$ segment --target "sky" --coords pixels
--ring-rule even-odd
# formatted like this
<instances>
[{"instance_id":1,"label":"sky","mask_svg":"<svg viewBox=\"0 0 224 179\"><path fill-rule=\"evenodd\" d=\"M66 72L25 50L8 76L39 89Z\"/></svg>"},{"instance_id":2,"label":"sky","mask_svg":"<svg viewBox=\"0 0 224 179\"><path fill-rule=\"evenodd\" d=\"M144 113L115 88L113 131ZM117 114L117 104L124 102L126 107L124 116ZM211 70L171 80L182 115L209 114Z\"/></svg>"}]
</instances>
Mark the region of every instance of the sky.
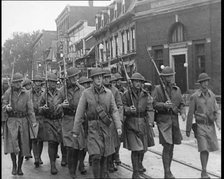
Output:
<instances>
[{"instance_id":1,"label":"sky","mask_svg":"<svg viewBox=\"0 0 224 179\"><path fill-rule=\"evenodd\" d=\"M12 38L13 32L23 32L27 33L32 32L38 30L56 30L56 25L55 20L65 7L66 5L79 6L88 6L88 1L78 1L75 0L71 1L2 1L2 19L1 23L2 31L2 46L7 39ZM102 1L98 0L99 1L94 1L94 6L108 6L113 0Z\"/></svg>"}]
</instances>

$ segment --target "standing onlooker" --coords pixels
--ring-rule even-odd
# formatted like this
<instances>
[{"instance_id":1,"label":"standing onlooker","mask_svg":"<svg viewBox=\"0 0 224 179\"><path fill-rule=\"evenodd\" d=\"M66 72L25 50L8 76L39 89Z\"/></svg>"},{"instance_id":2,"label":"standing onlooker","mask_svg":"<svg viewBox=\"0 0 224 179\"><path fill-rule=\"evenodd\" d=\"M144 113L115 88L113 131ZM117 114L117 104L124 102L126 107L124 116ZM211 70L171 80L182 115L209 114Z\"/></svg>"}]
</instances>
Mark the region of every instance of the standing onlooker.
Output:
<instances>
[{"instance_id":1,"label":"standing onlooker","mask_svg":"<svg viewBox=\"0 0 224 179\"><path fill-rule=\"evenodd\" d=\"M3 112L7 113L8 118L6 120L4 127L5 128L4 133L4 154L11 153L12 165L13 163L12 174L14 175L18 174L19 175L23 175L22 169L23 157L30 155L30 147L29 123L31 124L31 128L37 126L35 117L33 109L33 104L29 92L22 87L23 75L17 72L13 77L12 82L12 86L4 94L2 98L2 108ZM16 159L16 155L18 155L18 164L17 166Z\"/></svg>"},{"instance_id":2,"label":"standing onlooker","mask_svg":"<svg viewBox=\"0 0 224 179\"><path fill-rule=\"evenodd\" d=\"M210 79L210 77L205 73L201 73L199 76L198 83L200 83L200 87L190 98L189 110L187 118L186 133L186 134L189 138L192 125L193 115L195 116L196 126L196 133L195 135L197 140L198 146L198 150L200 153L200 157L202 168L201 178L210 178L208 175L206 170L209 156L209 152L217 151L218 149L218 142L214 123L216 123L218 129L221 130L221 125L220 116L218 116L218 107L214 93L209 89L208 88L208 83Z\"/></svg>"},{"instance_id":3,"label":"standing onlooker","mask_svg":"<svg viewBox=\"0 0 224 179\"><path fill-rule=\"evenodd\" d=\"M117 131L120 136L121 132L121 123L120 118L116 104L112 93L109 89L105 88L102 84L104 71L100 68L96 68L91 71L91 77L93 80L93 84L91 87L84 90L79 101L78 107L76 112L74 125L73 130L73 136L76 138L80 133L80 126L82 125L84 118L85 113L88 121L88 127L87 146L89 155L92 157L92 166L94 178L108 178L107 165L107 157L116 151L111 147L113 142L112 137L110 131L110 127L112 120L114 120Z\"/></svg>"},{"instance_id":4,"label":"standing onlooker","mask_svg":"<svg viewBox=\"0 0 224 179\"><path fill-rule=\"evenodd\" d=\"M142 164L144 158L144 154L151 145L150 145L154 139L149 137L148 133L154 125L153 126L154 120L154 112L152 104L152 98L143 88L143 83L145 82L145 78L139 73L134 73L131 78L133 85L130 92L128 89L123 96L124 114L126 118L124 122L124 147L131 151L131 159L133 168L133 172L132 179L138 179L140 178L139 174L146 171Z\"/></svg>"},{"instance_id":5,"label":"standing onlooker","mask_svg":"<svg viewBox=\"0 0 224 179\"><path fill-rule=\"evenodd\" d=\"M174 177L170 169L173 155L174 144L181 144L182 136L180 130L178 118L178 113L182 114L181 115L183 120L185 120L186 116L184 107L184 103L181 92L180 88L174 83L174 75L175 73L172 68L167 66L162 70L161 74L160 74L163 80L165 88L164 90L161 85L155 86L153 93L153 97L154 101L153 104L155 111L155 120L157 124L159 132L159 141L163 146L162 158L164 170L164 178L174 178ZM165 94L165 89L166 91L171 101L168 100Z\"/></svg>"}]
</instances>

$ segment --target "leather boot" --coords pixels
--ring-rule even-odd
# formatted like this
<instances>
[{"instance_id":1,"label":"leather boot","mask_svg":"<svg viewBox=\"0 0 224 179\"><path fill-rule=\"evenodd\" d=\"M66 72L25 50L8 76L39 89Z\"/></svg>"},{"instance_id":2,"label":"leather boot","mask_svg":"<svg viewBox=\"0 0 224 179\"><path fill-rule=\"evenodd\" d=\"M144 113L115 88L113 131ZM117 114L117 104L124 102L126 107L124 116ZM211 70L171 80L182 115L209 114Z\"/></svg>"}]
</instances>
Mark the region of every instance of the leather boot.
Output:
<instances>
[{"instance_id":1,"label":"leather boot","mask_svg":"<svg viewBox=\"0 0 224 179\"><path fill-rule=\"evenodd\" d=\"M202 170L201 174L201 178L211 179L210 178L210 176L208 175L206 170Z\"/></svg>"},{"instance_id":2,"label":"leather boot","mask_svg":"<svg viewBox=\"0 0 224 179\"><path fill-rule=\"evenodd\" d=\"M175 178L172 174L170 170L170 166L172 158L170 156L170 145L171 147L170 143L169 146L167 143L163 149L162 159L164 168L164 178L175 179Z\"/></svg>"},{"instance_id":3,"label":"leather boot","mask_svg":"<svg viewBox=\"0 0 224 179\"><path fill-rule=\"evenodd\" d=\"M38 141L37 140L33 140L32 142L32 146L34 158L35 159L34 164L36 168L39 167L39 158L38 145Z\"/></svg>"},{"instance_id":4,"label":"leather boot","mask_svg":"<svg viewBox=\"0 0 224 179\"><path fill-rule=\"evenodd\" d=\"M112 164L114 171L117 171L118 170L116 164L115 165L116 161L115 163L116 159L116 151L113 155L112 153ZM116 150L116 149L115 148L115 150Z\"/></svg>"},{"instance_id":5,"label":"leather boot","mask_svg":"<svg viewBox=\"0 0 224 179\"><path fill-rule=\"evenodd\" d=\"M107 162L108 170L111 174L112 173L115 171L114 168L113 162L112 159L112 155L111 155L107 157Z\"/></svg>"},{"instance_id":6,"label":"leather boot","mask_svg":"<svg viewBox=\"0 0 224 179\"><path fill-rule=\"evenodd\" d=\"M43 161L41 160L41 156L43 149L43 141L38 141L38 152L39 164L43 164Z\"/></svg>"},{"instance_id":7,"label":"leather boot","mask_svg":"<svg viewBox=\"0 0 224 179\"><path fill-rule=\"evenodd\" d=\"M55 164L56 160L56 159L58 144L54 142L49 142L48 145L48 154L50 159L51 173L52 175L56 175L58 172L58 171Z\"/></svg>"},{"instance_id":8,"label":"leather boot","mask_svg":"<svg viewBox=\"0 0 224 179\"><path fill-rule=\"evenodd\" d=\"M114 156L115 162L118 166L119 165L121 164L119 153L120 145L119 146L115 148L115 153L114 155L115 157Z\"/></svg>"},{"instance_id":9,"label":"leather boot","mask_svg":"<svg viewBox=\"0 0 224 179\"><path fill-rule=\"evenodd\" d=\"M143 161L144 156L144 152L139 152L139 173L143 173L146 172L146 169L144 168L142 163Z\"/></svg>"},{"instance_id":10,"label":"leather boot","mask_svg":"<svg viewBox=\"0 0 224 179\"><path fill-rule=\"evenodd\" d=\"M11 153L12 165L13 163L12 171L12 175L16 175L17 173L17 169L16 158L16 154L15 153Z\"/></svg>"},{"instance_id":11,"label":"leather boot","mask_svg":"<svg viewBox=\"0 0 224 179\"><path fill-rule=\"evenodd\" d=\"M87 172L85 169L84 161L86 153L84 150L79 151L80 154L79 157L80 155L79 160L79 170L82 175L85 175Z\"/></svg>"},{"instance_id":12,"label":"leather boot","mask_svg":"<svg viewBox=\"0 0 224 179\"><path fill-rule=\"evenodd\" d=\"M136 151L132 151L131 156L132 163L133 169L132 179L140 179L138 166L139 164L138 156L138 152Z\"/></svg>"},{"instance_id":13,"label":"leather boot","mask_svg":"<svg viewBox=\"0 0 224 179\"><path fill-rule=\"evenodd\" d=\"M91 155L92 163L92 167L94 179L100 179L101 178L100 175L100 168L101 170L100 161L100 156L98 155Z\"/></svg>"},{"instance_id":14,"label":"leather boot","mask_svg":"<svg viewBox=\"0 0 224 179\"><path fill-rule=\"evenodd\" d=\"M108 172L107 161L107 157L101 157L100 164L100 177L104 179L110 179L109 173Z\"/></svg>"},{"instance_id":15,"label":"leather boot","mask_svg":"<svg viewBox=\"0 0 224 179\"><path fill-rule=\"evenodd\" d=\"M63 144L62 142L61 144L61 151L62 155L61 166L66 166L67 164L67 153L66 148Z\"/></svg>"},{"instance_id":16,"label":"leather boot","mask_svg":"<svg viewBox=\"0 0 224 179\"><path fill-rule=\"evenodd\" d=\"M69 173L72 179L75 179L76 177L74 169L74 149L70 147L67 147L67 161L68 165Z\"/></svg>"},{"instance_id":17,"label":"leather boot","mask_svg":"<svg viewBox=\"0 0 224 179\"><path fill-rule=\"evenodd\" d=\"M18 166L17 171L17 175L23 175L22 169L23 157L21 154L22 153L19 153L18 160Z\"/></svg>"}]
</instances>

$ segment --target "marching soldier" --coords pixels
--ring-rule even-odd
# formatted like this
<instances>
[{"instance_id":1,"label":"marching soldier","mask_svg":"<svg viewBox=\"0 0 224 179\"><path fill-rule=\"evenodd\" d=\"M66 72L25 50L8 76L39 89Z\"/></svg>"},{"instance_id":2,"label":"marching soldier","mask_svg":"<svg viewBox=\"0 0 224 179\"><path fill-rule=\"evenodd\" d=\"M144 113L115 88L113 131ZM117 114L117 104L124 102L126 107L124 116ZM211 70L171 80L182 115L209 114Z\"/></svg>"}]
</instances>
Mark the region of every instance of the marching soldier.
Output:
<instances>
[{"instance_id":1,"label":"marching soldier","mask_svg":"<svg viewBox=\"0 0 224 179\"><path fill-rule=\"evenodd\" d=\"M174 75L175 73L172 68L167 66L162 70L161 74L160 74L162 78L164 83L165 89L160 85L156 86L153 92L153 97L154 101L153 104L155 111L155 120L157 124L159 132L159 141L163 146L162 158L164 169L164 178L175 178L170 170L173 154L174 144L181 144L182 136L180 131L178 117L178 113L180 113L184 122L186 118L184 107L184 102L179 87L176 86L174 82ZM168 94L171 101L167 102L168 99L166 99L165 92Z\"/></svg>"},{"instance_id":2,"label":"marching soldier","mask_svg":"<svg viewBox=\"0 0 224 179\"><path fill-rule=\"evenodd\" d=\"M4 153L6 154L10 152L13 166L12 169L12 174L14 175L18 174L19 175L23 175L22 169L23 157L30 155L30 146L29 142L30 138L29 129L29 122L32 128L37 126L37 125L33 109L33 104L29 92L25 90L22 86L23 76L19 73L15 73L12 80L12 86L5 93L2 98L2 108L3 112L7 113L8 117L5 124L4 137ZM16 155L18 155L18 164L17 166L16 159Z\"/></svg>"},{"instance_id":3,"label":"marching soldier","mask_svg":"<svg viewBox=\"0 0 224 179\"><path fill-rule=\"evenodd\" d=\"M62 130L64 147L65 145L67 148L67 156L68 156L67 160L69 171L70 176L74 179L76 178L76 170L78 162L80 156L80 161L79 163L81 174L86 174L86 171L84 167L84 159L86 144L83 126L80 126L81 130L80 134L78 138L73 138L71 131L72 131L73 126L74 122L74 118L80 97L82 93L85 88L79 84L77 83L79 76L80 70L74 67L67 69L68 80L67 81L67 98L69 99L66 99L65 94L66 90L64 89L65 87L62 88L64 95L64 103L62 104L64 113L64 116L62 120Z\"/></svg>"},{"instance_id":4,"label":"marching soldier","mask_svg":"<svg viewBox=\"0 0 224 179\"><path fill-rule=\"evenodd\" d=\"M219 116L218 107L216 100L215 95L209 88L208 90L208 83L210 79L210 77L205 73L201 73L199 76L198 83L200 83L200 87L190 98L190 102L188 114L187 118L186 133L187 137L189 137L192 126L193 114L195 117L196 124L195 132L194 130L198 145L198 150L200 153L200 157L202 168L201 177L204 178L210 178L206 171L208 159L209 157L209 152L217 151L219 147L218 146L218 142L214 123L216 123L218 129L221 130L221 120L220 122L221 117Z\"/></svg>"},{"instance_id":5,"label":"marching soldier","mask_svg":"<svg viewBox=\"0 0 224 179\"><path fill-rule=\"evenodd\" d=\"M43 117L43 124L44 122L43 131L43 137L44 141L48 141L48 153L50 161L51 169L51 174L55 175L59 172L58 171L55 164L58 149L58 145L62 142L61 121L61 120L63 116L63 109L61 103L63 103L63 95L61 91L56 88L57 84L57 76L53 73L48 73L47 75L46 88L40 99L40 105L39 110L41 115L42 113Z\"/></svg>"},{"instance_id":6,"label":"marching soldier","mask_svg":"<svg viewBox=\"0 0 224 179\"><path fill-rule=\"evenodd\" d=\"M91 79L84 76L82 76L81 78L80 76L79 83L79 84L85 87L85 89L89 88L91 86L92 82L92 80Z\"/></svg>"},{"instance_id":7,"label":"marching soldier","mask_svg":"<svg viewBox=\"0 0 224 179\"><path fill-rule=\"evenodd\" d=\"M9 87L9 83L8 79L3 79L2 82L2 96Z\"/></svg>"},{"instance_id":8,"label":"marching soldier","mask_svg":"<svg viewBox=\"0 0 224 179\"><path fill-rule=\"evenodd\" d=\"M28 78L24 79L24 81L22 83L22 87L23 87L28 91L30 92L32 87L32 81L29 79ZM26 160L30 160L28 159L32 158L31 152L32 148L32 141L30 138L30 155L26 156L25 157Z\"/></svg>"},{"instance_id":9,"label":"marching soldier","mask_svg":"<svg viewBox=\"0 0 224 179\"><path fill-rule=\"evenodd\" d=\"M39 167L40 164L44 164L43 163L41 159L41 156L43 148L43 124L44 126L42 117L43 118L40 114L39 107L40 107L40 103L41 95L42 95L44 91L41 88L42 82L44 81L42 77L40 75L36 75L32 81L33 81L33 87L31 92L31 96L33 104L35 115L37 121L39 125L38 135L37 138L32 140L32 146L34 158L35 159L34 164L37 167Z\"/></svg>"},{"instance_id":10,"label":"marching soldier","mask_svg":"<svg viewBox=\"0 0 224 179\"><path fill-rule=\"evenodd\" d=\"M111 134L114 140L115 153L109 156L108 159L108 168L109 172L112 172L117 171L116 165L114 165L115 158L117 162L120 161L119 156L120 143L120 139L117 133L116 128L114 123L110 124ZM115 102L119 111L121 121L123 121L123 105L122 101L121 96L117 88L111 85L110 81L111 79L111 74L109 70L105 70L105 74L103 76L103 85L112 91L112 93L115 99Z\"/></svg>"},{"instance_id":11,"label":"marching soldier","mask_svg":"<svg viewBox=\"0 0 224 179\"><path fill-rule=\"evenodd\" d=\"M127 92L127 89L121 85L121 80L123 79L121 75L119 73L115 73L116 81L116 88L123 94L126 90Z\"/></svg>"},{"instance_id":12,"label":"marching soldier","mask_svg":"<svg viewBox=\"0 0 224 179\"><path fill-rule=\"evenodd\" d=\"M92 156L92 166L94 178L109 178L107 168L107 157L115 152L113 145L112 137L110 134L110 126L113 120L114 120L117 131L120 136L121 132L121 123L119 113L112 93L109 89L105 88L102 84L104 71L100 68L96 68L91 71L91 77L93 80L93 85L89 88L84 90L80 99L76 113L74 125L73 130L73 135L76 139L80 132L80 127L82 124L84 115L86 112L88 123L88 127L87 146L89 155Z\"/></svg>"},{"instance_id":13,"label":"marching soldier","mask_svg":"<svg viewBox=\"0 0 224 179\"><path fill-rule=\"evenodd\" d=\"M147 150L148 147L153 146L150 144L155 142L151 134L150 138L149 133L152 129L154 121L154 112L152 104L152 99L150 95L143 89L143 85L146 79L139 73L134 73L131 78L133 86L130 91L126 91L123 96L124 112L126 118L124 122L124 148L131 150L131 159L133 168L133 172L132 179L138 179L140 178L139 174L146 171L142 164L143 158L144 158L144 154Z\"/></svg>"}]
</instances>

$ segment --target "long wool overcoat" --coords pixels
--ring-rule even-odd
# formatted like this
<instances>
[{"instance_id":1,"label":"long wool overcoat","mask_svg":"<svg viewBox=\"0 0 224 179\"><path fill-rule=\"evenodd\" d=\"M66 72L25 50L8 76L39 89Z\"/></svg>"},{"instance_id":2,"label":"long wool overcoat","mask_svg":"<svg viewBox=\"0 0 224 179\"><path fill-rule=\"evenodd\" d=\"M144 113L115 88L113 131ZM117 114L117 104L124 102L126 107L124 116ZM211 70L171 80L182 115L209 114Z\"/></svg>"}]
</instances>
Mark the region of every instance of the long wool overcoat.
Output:
<instances>
[{"instance_id":1,"label":"long wool overcoat","mask_svg":"<svg viewBox=\"0 0 224 179\"><path fill-rule=\"evenodd\" d=\"M74 123L75 113L76 112L79 100L85 88L83 86L79 85L79 86L72 87L72 86L68 88L67 93L68 97L69 107L63 109L64 113L64 117L62 119L62 130L63 140L64 146L70 147L81 150L86 148L86 141L84 129L82 124L80 127L81 128L80 133L80 134L77 139L72 136L72 131ZM65 94L64 87L60 89L64 92L62 93ZM71 113L69 114L72 110L73 114ZM64 98L65 100L65 95Z\"/></svg>"},{"instance_id":2,"label":"long wool overcoat","mask_svg":"<svg viewBox=\"0 0 224 179\"><path fill-rule=\"evenodd\" d=\"M199 152L203 151L207 151L210 152L218 150L218 142L215 127L215 122L220 124L221 126L221 122L220 120L221 118L218 111L219 110L214 93L210 90L209 89L207 95L204 95L200 89L198 89L190 98L190 102L188 114L187 119L186 131L190 131L192 127L193 115L195 116L195 119L197 127L196 137L198 144L198 150ZM198 122L204 121L204 124Z\"/></svg>"},{"instance_id":3,"label":"long wool overcoat","mask_svg":"<svg viewBox=\"0 0 224 179\"><path fill-rule=\"evenodd\" d=\"M46 93L48 94L47 97L47 101L48 109L46 110L41 109L43 108L39 108L40 112L43 117L43 140L46 141L50 141L60 143L62 142L62 133L61 122L63 115L63 110L62 106L59 105L62 103L63 103L63 95L61 91L62 90L56 89L52 92L49 90L45 90L41 97L40 102L40 107L46 104Z\"/></svg>"},{"instance_id":4,"label":"long wool overcoat","mask_svg":"<svg viewBox=\"0 0 224 179\"><path fill-rule=\"evenodd\" d=\"M150 147L153 142L153 141L150 140L154 140L151 136L150 139L148 133L151 128L149 128L149 124L152 124L154 121L154 112L152 104L152 99L146 91L142 89L138 95L133 89L132 94L134 105L136 109L136 113L135 114L131 113L130 108L132 104L129 91L126 91L123 96L124 114L126 118L124 122L124 148L127 148L128 150L135 151L147 150L147 147Z\"/></svg>"},{"instance_id":5,"label":"long wool overcoat","mask_svg":"<svg viewBox=\"0 0 224 179\"><path fill-rule=\"evenodd\" d=\"M98 91L93 85L89 88L84 90L80 99L76 113L73 131L74 134L79 135L80 133L80 126L82 125L84 118L85 113L88 120L88 127L87 146L89 155L98 154L102 156L108 156L116 152L113 146L113 139L110 132L110 126L105 125L99 118L97 114L96 109L97 105L99 104L103 107L105 112L110 116L115 123L116 129L121 129L121 123L119 114L113 95L111 91L103 86ZM89 120L91 119L98 119L96 120Z\"/></svg>"},{"instance_id":6,"label":"long wool overcoat","mask_svg":"<svg viewBox=\"0 0 224 179\"><path fill-rule=\"evenodd\" d=\"M6 122L4 126L4 152L5 154L10 153L16 153L21 152L23 157L24 156L30 155L30 147L29 142L30 138L29 129L29 122L31 126L35 121L36 123L35 115L33 109L33 105L32 101L30 97L30 93L23 88L22 88L18 91L13 91L11 96L11 88L9 88L4 94L2 97L2 112L7 113L6 109L6 105L8 105L11 97L11 104L11 105L14 112L27 114L26 115L26 117L11 117L8 115ZM19 136L21 140L21 147L20 149L19 142Z\"/></svg>"},{"instance_id":7,"label":"long wool overcoat","mask_svg":"<svg viewBox=\"0 0 224 179\"><path fill-rule=\"evenodd\" d=\"M155 111L155 120L157 123L158 128L159 132L159 140L160 144L166 144L164 143L175 144L181 144L182 137L181 132L179 127L178 114L171 111L168 111L164 106L164 104L167 100L163 91L160 85L156 86L153 92L153 100L154 100L153 104ZM168 93L172 103L174 104L178 112L181 113L184 109L184 103L181 92L180 88L173 84Z\"/></svg>"}]
</instances>

